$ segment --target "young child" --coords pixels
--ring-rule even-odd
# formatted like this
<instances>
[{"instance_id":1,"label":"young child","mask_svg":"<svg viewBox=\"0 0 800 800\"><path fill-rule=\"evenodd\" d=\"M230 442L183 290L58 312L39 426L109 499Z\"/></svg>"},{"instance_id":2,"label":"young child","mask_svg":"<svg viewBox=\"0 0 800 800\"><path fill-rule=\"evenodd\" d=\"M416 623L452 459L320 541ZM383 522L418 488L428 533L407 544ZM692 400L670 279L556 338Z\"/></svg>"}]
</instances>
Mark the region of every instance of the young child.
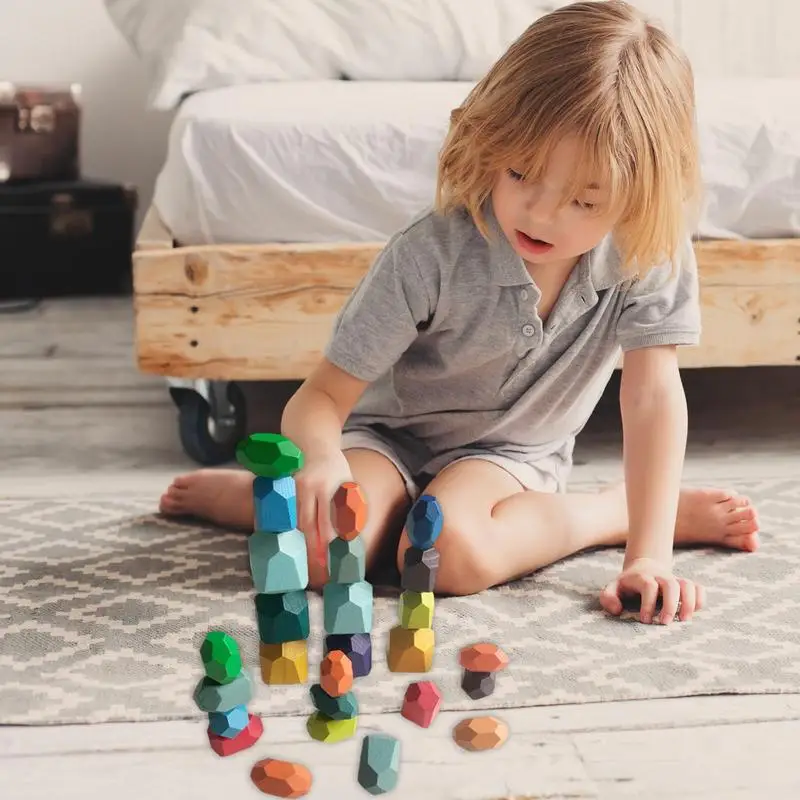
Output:
<instances>
[{"instance_id":1,"label":"young child","mask_svg":"<svg viewBox=\"0 0 800 800\"><path fill-rule=\"evenodd\" d=\"M692 71L686 58L668 36L625 2L577 2L540 18L509 48L454 113L439 161L436 205L395 234L340 311L322 361L286 405L281 430L305 452L306 464L297 475L299 528L308 536L311 587L325 582L327 569L315 556L319 542L332 538L328 501L342 480L359 482L371 508L365 536L369 566L388 549L402 570L408 539L400 530L410 505L422 491L439 499L444 515L437 592L471 594L522 576L588 547L626 546L620 574L599 596L609 614L621 614L623 594L640 595L642 622L687 620L704 604L704 588L672 573L673 545L704 543L751 551L758 547L758 521L749 499L721 489L680 490L687 431L687 409L676 356L676 346L697 344L700 334L698 281L690 234L700 195ZM575 441L612 375L620 353L624 353L620 398L624 435L624 483L596 493L570 494L565 491ZM252 529L252 476L243 471L205 470L176 478L160 501L164 514L194 514L225 525ZM654 615L659 594L663 613Z\"/></svg>"}]
</instances>

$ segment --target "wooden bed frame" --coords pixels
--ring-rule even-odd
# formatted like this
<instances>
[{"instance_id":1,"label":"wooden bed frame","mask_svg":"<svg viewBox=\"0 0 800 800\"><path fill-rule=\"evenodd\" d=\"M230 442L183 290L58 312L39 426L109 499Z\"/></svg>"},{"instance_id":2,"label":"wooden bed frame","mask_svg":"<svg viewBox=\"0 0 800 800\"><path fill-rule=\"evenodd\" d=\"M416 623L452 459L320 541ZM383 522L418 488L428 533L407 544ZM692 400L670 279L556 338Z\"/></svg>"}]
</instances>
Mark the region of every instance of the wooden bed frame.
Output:
<instances>
[{"instance_id":1,"label":"wooden bed frame","mask_svg":"<svg viewBox=\"0 0 800 800\"><path fill-rule=\"evenodd\" d=\"M152 206L146 215L133 256L137 367L143 372L172 378L214 381L303 380L321 357L335 315L383 244L323 244L178 246ZM704 332L700 346L680 349L681 365L686 368L800 365L800 238L787 240L705 241L697 243Z\"/></svg>"}]
</instances>

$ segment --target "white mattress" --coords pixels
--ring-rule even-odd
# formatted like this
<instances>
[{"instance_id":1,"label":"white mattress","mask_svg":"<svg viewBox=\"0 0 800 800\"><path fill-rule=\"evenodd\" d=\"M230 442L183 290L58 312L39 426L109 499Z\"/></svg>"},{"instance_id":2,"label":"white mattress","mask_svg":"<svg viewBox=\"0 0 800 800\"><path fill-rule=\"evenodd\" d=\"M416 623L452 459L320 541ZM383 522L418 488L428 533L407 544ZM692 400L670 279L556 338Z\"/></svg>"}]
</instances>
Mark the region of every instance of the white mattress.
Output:
<instances>
[{"instance_id":1,"label":"white mattress","mask_svg":"<svg viewBox=\"0 0 800 800\"><path fill-rule=\"evenodd\" d=\"M184 244L221 243L383 241L433 200L437 154L446 132L450 110L459 104L473 84L448 82L408 83L325 81L247 85L198 93L184 100L171 129L168 156L157 181L154 202L168 227ZM698 122L707 198L697 234L707 238L800 237L800 80L698 81Z\"/></svg>"}]
</instances>

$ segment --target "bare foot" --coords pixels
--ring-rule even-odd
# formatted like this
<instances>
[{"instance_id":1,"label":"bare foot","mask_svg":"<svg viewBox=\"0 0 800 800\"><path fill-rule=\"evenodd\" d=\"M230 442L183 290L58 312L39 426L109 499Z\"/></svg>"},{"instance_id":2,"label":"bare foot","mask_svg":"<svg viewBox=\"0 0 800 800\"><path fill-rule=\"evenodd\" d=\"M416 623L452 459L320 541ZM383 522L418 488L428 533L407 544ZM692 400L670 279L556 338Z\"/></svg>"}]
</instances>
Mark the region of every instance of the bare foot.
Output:
<instances>
[{"instance_id":1,"label":"bare foot","mask_svg":"<svg viewBox=\"0 0 800 800\"><path fill-rule=\"evenodd\" d=\"M159 506L161 513L170 516L193 516L208 520L223 527L239 528L252 532L254 524L253 475L246 471L219 469L204 469L176 477L161 498Z\"/></svg>"},{"instance_id":2,"label":"bare foot","mask_svg":"<svg viewBox=\"0 0 800 800\"><path fill-rule=\"evenodd\" d=\"M759 545L758 529L758 515L749 498L736 493L719 489L685 489L681 491L675 533L675 544L710 544L753 552L757 550Z\"/></svg>"}]
</instances>

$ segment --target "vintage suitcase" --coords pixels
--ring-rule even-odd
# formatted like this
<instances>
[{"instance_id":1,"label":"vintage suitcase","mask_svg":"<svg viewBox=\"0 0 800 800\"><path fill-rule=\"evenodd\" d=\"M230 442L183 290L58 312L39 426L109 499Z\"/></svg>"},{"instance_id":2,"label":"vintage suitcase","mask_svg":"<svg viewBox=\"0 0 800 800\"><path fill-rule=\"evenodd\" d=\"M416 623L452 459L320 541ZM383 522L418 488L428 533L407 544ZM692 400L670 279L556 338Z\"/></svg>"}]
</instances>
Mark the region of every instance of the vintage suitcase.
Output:
<instances>
[{"instance_id":1,"label":"vintage suitcase","mask_svg":"<svg viewBox=\"0 0 800 800\"><path fill-rule=\"evenodd\" d=\"M82 180L82 181L0 185L0 299L43 298L73 295L125 294L131 292L132 252L134 245L137 192L133 187L109 182Z\"/></svg>"},{"instance_id":2,"label":"vintage suitcase","mask_svg":"<svg viewBox=\"0 0 800 800\"><path fill-rule=\"evenodd\" d=\"M9 82L0 82L0 183L35 180L77 180L80 175L80 159L79 148L81 115L80 88L77 84L64 89L15 85Z\"/></svg>"}]
</instances>

